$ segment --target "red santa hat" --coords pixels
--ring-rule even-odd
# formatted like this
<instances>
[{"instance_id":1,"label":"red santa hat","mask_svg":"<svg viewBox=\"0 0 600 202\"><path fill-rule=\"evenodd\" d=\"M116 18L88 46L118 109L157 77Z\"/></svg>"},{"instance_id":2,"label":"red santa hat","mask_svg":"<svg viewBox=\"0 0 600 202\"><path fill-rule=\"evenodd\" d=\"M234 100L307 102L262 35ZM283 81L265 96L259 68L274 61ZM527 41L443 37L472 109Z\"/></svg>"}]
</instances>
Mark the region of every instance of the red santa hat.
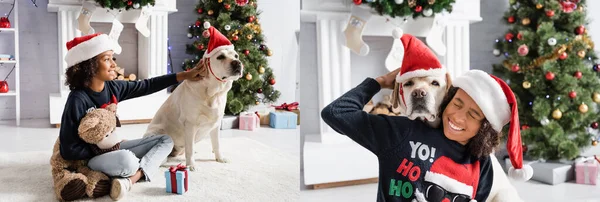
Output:
<instances>
[{"instance_id":1,"label":"red santa hat","mask_svg":"<svg viewBox=\"0 0 600 202\"><path fill-rule=\"evenodd\" d=\"M398 47L398 54L402 55L401 68L400 72L396 77L396 82L401 83L412 78L428 76L445 76L446 70L441 64L434 53L420 40L412 35L403 33L401 29L395 29L393 33L395 38L401 38L402 46Z\"/></svg>"},{"instance_id":2,"label":"red santa hat","mask_svg":"<svg viewBox=\"0 0 600 202\"><path fill-rule=\"evenodd\" d=\"M497 77L480 70L470 70L459 77L453 80L453 86L458 87L467 93L477 104L484 114L485 118L489 121L495 131L501 132L503 127L510 122L508 134L507 149L513 167L509 169L509 177L519 180L529 180L533 175L533 169L528 165L523 165L522 154L522 146L517 102L514 94L508 85L504 81Z\"/></svg>"},{"instance_id":3,"label":"red santa hat","mask_svg":"<svg viewBox=\"0 0 600 202\"><path fill-rule=\"evenodd\" d=\"M218 52L222 50L234 50L234 45L220 32L215 28L212 26L208 28L209 35L210 33L210 38L207 49L203 57L205 58L209 58Z\"/></svg>"},{"instance_id":4,"label":"red santa hat","mask_svg":"<svg viewBox=\"0 0 600 202\"><path fill-rule=\"evenodd\" d=\"M68 50L64 60L67 62L67 67L70 67L84 61L92 58L103 52L111 50L116 54L120 54L121 48L117 41L111 39L108 35L100 33L92 34L74 38L74 39L66 43L67 50Z\"/></svg>"},{"instance_id":5,"label":"red santa hat","mask_svg":"<svg viewBox=\"0 0 600 202\"><path fill-rule=\"evenodd\" d=\"M479 161L473 164L458 164L448 157L442 156L434 161L430 169L425 175L425 181L433 183L443 188L448 192L470 196L473 202L477 201L474 199L479 181L480 171Z\"/></svg>"}]
</instances>

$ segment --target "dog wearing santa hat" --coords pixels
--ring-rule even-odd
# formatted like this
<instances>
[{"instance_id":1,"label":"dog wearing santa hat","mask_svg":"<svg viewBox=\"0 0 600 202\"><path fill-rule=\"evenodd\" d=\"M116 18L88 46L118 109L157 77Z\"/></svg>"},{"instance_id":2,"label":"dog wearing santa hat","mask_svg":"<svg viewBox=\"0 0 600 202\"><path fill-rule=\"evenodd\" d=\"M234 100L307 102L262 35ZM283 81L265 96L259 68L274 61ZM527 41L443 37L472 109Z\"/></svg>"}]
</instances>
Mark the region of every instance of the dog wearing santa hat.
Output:
<instances>
[{"instance_id":1,"label":"dog wearing santa hat","mask_svg":"<svg viewBox=\"0 0 600 202\"><path fill-rule=\"evenodd\" d=\"M419 118L427 123L432 127L437 128L440 124L439 107L451 84L450 76L432 51L421 41L415 37L409 34L403 34L400 28L394 30L393 35L395 39L400 39L402 45L397 47L396 54L398 55L393 62L386 61L386 65L396 65L402 68L396 78L396 82L394 90L392 94L392 111L407 117L412 120Z\"/></svg>"},{"instance_id":2,"label":"dog wearing santa hat","mask_svg":"<svg viewBox=\"0 0 600 202\"><path fill-rule=\"evenodd\" d=\"M191 171L195 171L194 148L194 144L207 137L210 137L216 161L223 163L227 162L220 152L219 145L219 127L224 114L227 98L227 94L231 88L234 81L240 78L243 72L243 65L239 59L239 54L235 51L232 43L221 33L213 27L209 27L210 40L206 51L201 60L197 63L196 68L204 68L208 69L208 78L198 81L184 81L177 87L159 109L149 125L144 136L150 136L158 134L165 134L170 136L174 142L174 147L170 156L177 156L185 152L186 164Z\"/></svg>"}]
</instances>

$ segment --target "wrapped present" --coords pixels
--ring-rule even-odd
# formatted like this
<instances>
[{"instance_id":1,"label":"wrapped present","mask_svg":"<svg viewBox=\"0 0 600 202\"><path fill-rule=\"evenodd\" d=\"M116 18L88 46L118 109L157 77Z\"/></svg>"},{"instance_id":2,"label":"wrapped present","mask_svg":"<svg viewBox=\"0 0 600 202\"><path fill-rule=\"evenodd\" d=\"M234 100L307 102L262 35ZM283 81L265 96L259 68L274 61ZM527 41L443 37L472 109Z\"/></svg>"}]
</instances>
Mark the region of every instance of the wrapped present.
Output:
<instances>
[{"instance_id":1,"label":"wrapped present","mask_svg":"<svg viewBox=\"0 0 600 202\"><path fill-rule=\"evenodd\" d=\"M256 112L258 113L260 121L260 125L269 125L270 123L270 115L269 117L270 112L272 112L276 111L274 107L265 107L265 108L257 110Z\"/></svg>"},{"instance_id":2,"label":"wrapped present","mask_svg":"<svg viewBox=\"0 0 600 202\"><path fill-rule=\"evenodd\" d=\"M523 160L523 164L529 164L533 169L534 173L532 179L536 181L542 182L547 184L554 185L562 183L573 180L574 174L573 164L571 163L555 161L548 161L544 162L536 161L529 161ZM505 160L506 161L507 171L512 165L510 161L507 157Z\"/></svg>"},{"instance_id":3,"label":"wrapped present","mask_svg":"<svg viewBox=\"0 0 600 202\"><path fill-rule=\"evenodd\" d=\"M169 193L176 193L181 195L182 194L188 191L188 175L189 169L184 165L179 164L175 167L176 166L171 166L166 172L165 170L166 186L166 192Z\"/></svg>"},{"instance_id":4,"label":"wrapped present","mask_svg":"<svg viewBox=\"0 0 600 202\"><path fill-rule=\"evenodd\" d=\"M252 131L257 128L260 128L260 116L257 111L254 113L245 113L240 115L239 120L239 129L242 130L247 130Z\"/></svg>"},{"instance_id":5,"label":"wrapped present","mask_svg":"<svg viewBox=\"0 0 600 202\"><path fill-rule=\"evenodd\" d=\"M297 102L292 102L294 103L286 104L288 103L283 103L283 104L278 106L274 106L277 111L286 111L293 112L297 114L297 125L301 124L300 123L300 116L299 103Z\"/></svg>"},{"instance_id":6,"label":"wrapped present","mask_svg":"<svg viewBox=\"0 0 600 202\"><path fill-rule=\"evenodd\" d=\"M576 183L581 184L585 184L596 185L597 183L599 168L598 161L593 157L589 157L591 158L584 158L578 161L576 161L575 166L575 179Z\"/></svg>"},{"instance_id":7,"label":"wrapped present","mask_svg":"<svg viewBox=\"0 0 600 202\"><path fill-rule=\"evenodd\" d=\"M275 111L277 112L272 112L269 114L270 118L270 127L280 129L295 129L297 125L297 117L298 115L292 112L282 111Z\"/></svg>"},{"instance_id":8,"label":"wrapped present","mask_svg":"<svg viewBox=\"0 0 600 202\"><path fill-rule=\"evenodd\" d=\"M226 115L222 118L221 123L221 130L232 129L238 128L239 126L239 118L238 116L234 116Z\"/></svg>"}]
</instances>

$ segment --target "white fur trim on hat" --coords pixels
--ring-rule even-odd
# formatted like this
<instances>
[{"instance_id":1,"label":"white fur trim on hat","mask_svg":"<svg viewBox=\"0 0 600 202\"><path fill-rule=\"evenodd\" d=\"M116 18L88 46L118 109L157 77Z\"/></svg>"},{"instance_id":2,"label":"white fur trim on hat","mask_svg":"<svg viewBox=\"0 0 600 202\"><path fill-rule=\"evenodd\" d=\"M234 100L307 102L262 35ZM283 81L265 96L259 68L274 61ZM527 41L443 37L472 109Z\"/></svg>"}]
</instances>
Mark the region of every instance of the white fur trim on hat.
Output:
<instances>
[{"instance_id":1,"label":"white fur trim on hat","mask_svg":"<svg viewBox=\"0 0 600 202\"><path fill-rule=\"evenodd\" d=\"M403 75L397 74L396 78L396 82L401 83L403 83L408 80L413 78L430 76L437 77L444 77L447 72L446 73L446 68L443 66L441 67L427 70L423 69L416 70L404 73Z\"/></svg>"},{"instance_id":2,"label":"white fur trim on hat","mask_svg":"<svg viewBox=\"0 0 600 202\"><path fill-rule=\"evenodd\" d=\"M206 58L209 58L216 54L217 53L222 50L234 50L234 45L223 45L215 48L209 53L210 52L205 52L204 56L202 57Z\"/></svg>"},{"instance_id":3,"label":"white fur trim on hat","mask_svg":"<svg viewBox=\"0 0 600 202\"><path fill-rule=\"evenodd\" d=\"M510 167L508 172L508 176L513 179L522 181L526 181L532 178L534 172L531 166L526 164L524 165L523 165L521 169L515 169L512 167Z\"/></svg>"},{"instance_id":4,"label":"white fur trim on hat","mask_svg":"<svg viewBox=\"0 0 600 202\"><path fill-rule=\"evenodd\" d=\"M442 174L437 173L429 171L427 171L425 177L425 181L434 183L445 189L446 191L459 194L463 194L468 196L472 196L473 192L473 187L466 184L458 181ZM427 190L423 190L426 192L427 194Z\"/></svg>"},{"instance_id":5,"label":"white fur trim on hat","mask_svg":"<svg viewBox=\"0 0 600 202\"><path fill-rule=\"evenodd\" d=\"M506 96L497 81L492 78L488 73L480 70L471 70L453 80L453 86L460 88L464 91L473 99L484 114L485 118L489 121L493 129L499 132L502 130L503 126L510 122L511 114L511 109L507 101Z\"/></svg>"},{"instance_id":6,"label":"white fur trim on hat","mask_svg":"<svg viewBox=\"0 0 600 202\"><path fill-rule=\"evenodd\" d=\"M116 41L111 39L105 34L101 34L86 41L82 42L68 50L68 51L65 57L65 61L67 62L67 67L70 67L84 61L92 58L98 55L103 52L111 50L116 54L120 54L121 48Z\"/></svg>"}]
</instances>

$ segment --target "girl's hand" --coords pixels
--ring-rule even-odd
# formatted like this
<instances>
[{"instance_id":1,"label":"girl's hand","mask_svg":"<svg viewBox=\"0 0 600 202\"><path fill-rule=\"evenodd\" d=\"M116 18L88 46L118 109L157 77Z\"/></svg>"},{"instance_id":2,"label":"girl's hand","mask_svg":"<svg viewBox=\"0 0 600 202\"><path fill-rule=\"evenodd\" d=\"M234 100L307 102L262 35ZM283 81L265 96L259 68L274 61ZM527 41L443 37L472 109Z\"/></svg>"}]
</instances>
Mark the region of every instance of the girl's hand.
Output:
<instances>
[{"instance_id":1,"label":"girl's hand","mask_svg":"<svg viewBox=\"0 0 600 202\"><path fill-rule=\"evenodd\" d=\"M398 69L376 78L376 80L380 85L382 89L384 88L393 89L395 84L395 79L400 70L400 68L398 68Z\"/></svg>"}]
</instances>

